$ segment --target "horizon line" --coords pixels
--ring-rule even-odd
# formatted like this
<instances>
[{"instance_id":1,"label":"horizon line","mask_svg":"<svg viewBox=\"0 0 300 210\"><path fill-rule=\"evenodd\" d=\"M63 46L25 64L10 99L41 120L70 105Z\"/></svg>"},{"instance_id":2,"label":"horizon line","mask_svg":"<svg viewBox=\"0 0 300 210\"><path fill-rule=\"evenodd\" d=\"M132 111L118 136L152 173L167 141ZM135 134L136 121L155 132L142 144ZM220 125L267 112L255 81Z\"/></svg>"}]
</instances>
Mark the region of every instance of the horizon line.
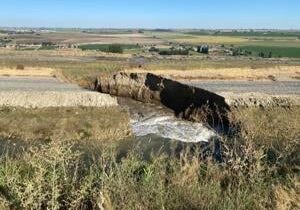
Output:
<instances>
[{"instance_id":1,"label":"horizon line","mask_svg":"<svg viewBox=\"0 0 300 210\"><path fill-rule=\"evenodd\" d=\"M246 28L248 27L242 28L205 28L195 27L187 28L183 28L177 27L179 28L153 27L63 27L43 26L1 26L0 24L0 28L15 28L34 29L82 29L93 29L120 30L275 30L288 30L295 31L299 30L300 32L300 28L268 28L264 27L260 28Z\"/></svg>"}]
</instances>

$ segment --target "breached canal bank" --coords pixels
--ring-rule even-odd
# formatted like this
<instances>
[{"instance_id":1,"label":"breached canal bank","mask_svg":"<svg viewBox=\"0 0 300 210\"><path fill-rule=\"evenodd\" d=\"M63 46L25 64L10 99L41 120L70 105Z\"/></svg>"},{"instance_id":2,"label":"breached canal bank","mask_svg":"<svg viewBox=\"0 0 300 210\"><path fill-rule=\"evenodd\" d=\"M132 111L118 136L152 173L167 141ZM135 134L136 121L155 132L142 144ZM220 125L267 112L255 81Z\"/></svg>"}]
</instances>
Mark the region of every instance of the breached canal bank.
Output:
<instances>
[{"instance_id":1,"label":"breached canal bank","mask_svg":"<svg viewBox=\"0 0 300 210\"><path fill-rule=\"evenodd\" d=\"M153 74L141 73L143 74L131 73L116 73L114 74L107 74L99 75L94 85L93 89L99 92L118 96L118 102L122 108L124 107L130 111L132 129L134 134L138 136L156 135L166 139L178 140L184 142L207 142L221 134L228 133L229 129L234 125L230 124L229 117L231 108L243 106L244 107L266 107L279 106L288 107L298 103L297 97L278 96L272 96L265 94L246 93L236 94L227 92L218 94L165 78Z\"/></svg>"},{"instance_id":2,"label":"breached canal bank","mask_svg":"<svg viewBox=\"0 0 300 210\"><path fill-rule=\"evenodd\" d=\"M222 126L227 129L229 125L228 113L230 112L230 106L225 102L225 98L214 93L202 89L179 83L179 82L168 79L152 74L120 73L109 75L102 75L97 78L94 89L99 92L121 97L127 97L141 102L161 105L172 111L176 117L189 121L205 123L211 127Z\"/></svg>"}]
</instances>

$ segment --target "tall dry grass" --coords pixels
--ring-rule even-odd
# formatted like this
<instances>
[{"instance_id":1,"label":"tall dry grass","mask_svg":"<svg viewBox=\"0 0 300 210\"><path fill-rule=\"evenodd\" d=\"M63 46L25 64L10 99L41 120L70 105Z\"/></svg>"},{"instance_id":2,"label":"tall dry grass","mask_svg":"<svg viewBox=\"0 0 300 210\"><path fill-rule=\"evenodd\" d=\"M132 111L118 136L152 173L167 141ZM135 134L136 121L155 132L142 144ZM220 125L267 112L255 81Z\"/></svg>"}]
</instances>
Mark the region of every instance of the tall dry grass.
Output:
<instances>
[{"instance_id":1,"label":"tall dry grass","mask_svg":"<svg viewBox=\"0 0 300 210\"><path fill-rule=\"evenodd\" d=\"M51 143L33 146L23 150L16 154L13 145L3 153L0 163L0 201L2 206L12 209L299 209L299 204L299 107L289 109L275 108L267 110L255 109L249 109L237 110L233 119L240 123L241 132L230 138L223 138L224 148L224 162L219 163L210 158L206 159L199 159L197 154L191 155L189 150L183 152L178 156L168 156L163 153L146 160L139 156L139 147L134 148L126 155L121 158L118 155L117 144L108 142L96 151L85 149L84 144L67 141L60 139Z\"/></svg>"}]
</instances>

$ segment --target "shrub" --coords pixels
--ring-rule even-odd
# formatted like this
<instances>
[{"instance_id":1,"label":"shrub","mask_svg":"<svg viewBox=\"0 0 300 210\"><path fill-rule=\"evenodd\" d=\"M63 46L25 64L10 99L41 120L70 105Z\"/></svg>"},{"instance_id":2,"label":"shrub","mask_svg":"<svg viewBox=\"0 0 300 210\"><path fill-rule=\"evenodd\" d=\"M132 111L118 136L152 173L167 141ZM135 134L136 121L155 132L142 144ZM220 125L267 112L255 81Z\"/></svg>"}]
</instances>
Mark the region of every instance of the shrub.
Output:
<instances>
[{"instance_id":1,"label":"shrub","mask_svg":"<svg viewBox=\"0 0 300 210\"><path fill-rule=\"evenodd\" d=\"M272 52L269 52L268 57L268 58L272 58Z\"/></svg>"},{"instance_id":2,"label":"shrub","mask_svg":"<svg viewBox=\"0 0 300 210\"><path fill-rule=\"evenodd\" d=\"M163 50L158 53L161 55L187 55L189 54L189 50L183 49L184 50L178 49L172 49L168 50Z\"/></svg>"},{"instance_id":3,"label":"shrub","mask_svg":"<svg viewBox=\"0 0 300 210\"><path fill-rule=\"evenodd\" d=\"M263 52L259 52L258 56L262 58L265 58L265 53Z\"/></svg>"},{"instance_id":4,"label":"shrub","mask_svg":"<svg viewBox=\"0 0 300 210\"><path fill-rule=\"evenodd\" d=\"M203 46L199 46L198 45L197 50L198 53L209 54L209 46L207 45L201 45Z\"/></svg>"},{"instance_id":5,"label":"shrub","mask_svg":"<svg viewBox=\"0 0 300 210\"><path fill-rule=\"evenodd\" d=\"M149 52L159 52L159 49L153 46L149 49Z\"/></svg>"},{"instance_id":6,"label":"shrub","mask_svg":"<svg viewBox=\"0 0 300 210\"><path fill-rule=\"evenodd\" d=\"M25 69L24 65L20 64L18 64L16 68L18 70L24 70Z\"/></svg>"},{"instance_id":7,"label":"shrub","mask_svg":"<svg viewBox=\"0 0 300 210\"><path fill-rule=\"evenodd\" d=\"M268 78L269 79L272 81L276 81L276 77L272 75L269 75Z\"/></svg>"}]
</instances>

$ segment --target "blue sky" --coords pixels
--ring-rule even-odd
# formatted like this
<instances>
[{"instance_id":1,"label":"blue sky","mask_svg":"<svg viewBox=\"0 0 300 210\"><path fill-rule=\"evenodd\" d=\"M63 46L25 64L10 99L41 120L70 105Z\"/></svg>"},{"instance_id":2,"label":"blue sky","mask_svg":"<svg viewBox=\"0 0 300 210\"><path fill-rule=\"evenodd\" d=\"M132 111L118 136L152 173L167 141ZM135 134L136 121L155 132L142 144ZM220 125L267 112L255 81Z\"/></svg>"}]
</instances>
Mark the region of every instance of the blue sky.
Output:
<instances>
[{"instance_id":1,"label":"blue sky","mask_svg":"<svg viewBox=\"0 0 300 210\"><path fill-rule=\"evenodd\" d=\"M0 0L0 26L10 26L15 27L19 26L38 27L58 27L115 28L271 28L300 29L300 0Z\"/></svg>"}]
</instances>

